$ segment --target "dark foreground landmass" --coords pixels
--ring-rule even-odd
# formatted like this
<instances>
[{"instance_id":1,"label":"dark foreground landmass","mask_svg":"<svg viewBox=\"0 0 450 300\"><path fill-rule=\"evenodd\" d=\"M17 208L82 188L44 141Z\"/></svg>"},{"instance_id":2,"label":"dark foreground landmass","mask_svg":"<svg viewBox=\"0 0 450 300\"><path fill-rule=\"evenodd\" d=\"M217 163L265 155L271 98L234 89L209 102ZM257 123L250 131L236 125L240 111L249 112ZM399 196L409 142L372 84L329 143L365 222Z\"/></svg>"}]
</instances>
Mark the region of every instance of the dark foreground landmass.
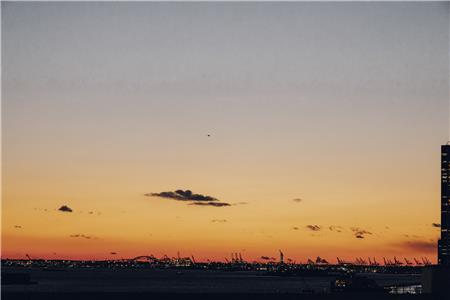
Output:
<instances>
[{"instance_id":1,"label":"dark foreground landmass","mask_svg":"<svg viewBox=\"0 0 450 300\"><path fill-rule=\"evenodd\" d=\"M393 295L370 292L338 293L333 295L330 290L330 282L336 278L332 275L315 277L301 276L270 276L257 272L234 272L203 270L141 269L137 270L129 269L112 270L108 269L68 269L60 270L30 269L16 269L2 268L2 274L28 274L30 279L28 283L2 284L2 299L62 299L66 300L77 299L85 300L90 299L184 299L225 299L229 300L252 299L364 299L438 299L427 295ZM376 281L378 285L385 287L395 285L405 286L417 284L420 280L420 275L414 274L364 274Z\"/></svg>"},{"instance_id":2,"label":"dark foreground landmass","mask_svg":"<svg viewBox=\"0 0 450 300\"><path fill-rule=\"evenodd\" d=\"M91 293L34 293L28 294L18 293L2 292L2 299L25 300L25 299L42 300L64 299L65 300L84 300L103 299L114 300L155 299L179 299L188 300L192 299L237 300L251 300L255 299L262 300L273 300L277 299L286 300L373 300L388 300L393 299L404 300L448 300L448 297L442 297L438 298L431 295L384 295L384 296L365 294L347 294L333 295L335 294L323 295L291 294L273 294L269 293L263 294L255 294L241 293L237 294L231 293L192 293L188 294L166 293L142 293L138 292L120 293L97 292Z\"/></svg>"}]
</instances>

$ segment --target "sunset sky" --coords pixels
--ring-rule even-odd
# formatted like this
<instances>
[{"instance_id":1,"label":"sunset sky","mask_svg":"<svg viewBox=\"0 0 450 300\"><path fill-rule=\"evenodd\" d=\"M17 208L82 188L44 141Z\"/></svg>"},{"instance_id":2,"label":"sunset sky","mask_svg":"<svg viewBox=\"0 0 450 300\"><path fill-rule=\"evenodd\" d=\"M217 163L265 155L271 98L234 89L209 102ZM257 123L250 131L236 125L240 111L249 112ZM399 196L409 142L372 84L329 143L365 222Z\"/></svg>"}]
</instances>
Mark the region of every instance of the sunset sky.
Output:
<instances>
[{"instance_id":1,"label":"sunset sky","mask_svg":"<svg viewBox=\"0 0 450 300\"><path fill-rule=\"evenodd\" d=\"M2 258L81 258L106 259L144 255L195 256L198 260L230 258L230 252L239 252L248 260L277 255L281 248L287 257L303 262L319 255L329 260L392 256L411 258L425 256L436 262L436 243L440 230L431 223L440 223L440 146L449 140L449 3L19 3L2 3L2 136L3 140L2 229ZM182 189L202 196L188 198L172 192ZM226 206L195 205L227 202ZM66 204L73 212L57 210ZM219 200L205 202L205 195Z\"/></svg>"}]
</instances>

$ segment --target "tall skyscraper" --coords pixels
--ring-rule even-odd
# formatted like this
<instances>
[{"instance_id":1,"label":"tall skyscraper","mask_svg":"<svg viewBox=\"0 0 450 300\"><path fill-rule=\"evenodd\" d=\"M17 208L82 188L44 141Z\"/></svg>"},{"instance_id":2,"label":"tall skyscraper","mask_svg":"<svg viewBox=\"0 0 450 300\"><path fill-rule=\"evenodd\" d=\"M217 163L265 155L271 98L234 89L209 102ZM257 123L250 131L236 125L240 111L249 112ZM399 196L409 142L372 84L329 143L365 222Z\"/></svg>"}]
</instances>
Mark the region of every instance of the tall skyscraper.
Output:
<instances>
[{"instance_id":1,"label":"tall skyscraper","mask_svg":"<svg viewBox=\"0 0 450 300\"><path fill-rule=\"evenodd\" d=\"M442 265L450 265L450 145L441 145L441 237L438 243L438 263Z\"/></svg>"}]
</instances>

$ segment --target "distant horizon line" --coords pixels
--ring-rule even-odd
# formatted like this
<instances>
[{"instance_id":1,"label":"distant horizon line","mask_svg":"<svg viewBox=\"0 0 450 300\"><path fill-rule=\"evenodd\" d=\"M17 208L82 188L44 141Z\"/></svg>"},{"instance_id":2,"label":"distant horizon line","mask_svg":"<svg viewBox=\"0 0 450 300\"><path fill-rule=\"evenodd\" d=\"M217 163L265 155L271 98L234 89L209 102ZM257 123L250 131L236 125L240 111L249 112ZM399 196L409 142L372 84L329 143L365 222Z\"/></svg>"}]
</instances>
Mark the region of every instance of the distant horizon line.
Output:
<instances>
[{"instance_id":1,"label":"distant horizon line","mask_svg":"<svg viewBox=\"0 0 450 300\"><path fill-rule=\"evenodd\" d=\"M283 261L277 258L264 259L261 257L257 259L241 259L232 260L227 258L221 259L195 259L194 255L188 256L172 257L164 255L159 258L152 255L142 255L138 256L125 258L88 258L84 259L78 258L63 258L59 257L49 258L27 258L26 256L21 258L13 257L0 257L0 260L31 261L75 261L79 262L88 261L138 261L138 258L152 258L158 261L163 262L168 259L172 262L179 260L191 260L194 264L197 263L267 263L265 264L273 263L296 264L341 265L350 264L371 266L367 259L370 258L373 263L385 266L390 266L394 265L401 266L422 266L427 262L432 264L427 256L411 256L408 258L404 256L370 256L364 257L360 256L356 256L354 261L352 258L338 256L331 260L318 256L317 256L315 261L309 257L305 261L301 260L297 261L297 260L287 258ZM316 262L319 258L327 262ZM407 264L405 260L410 260L411 264ZM384 263L386 259L387 264ZM114 256L112 253L110 256Z\"/></svg>"}]
</instances>

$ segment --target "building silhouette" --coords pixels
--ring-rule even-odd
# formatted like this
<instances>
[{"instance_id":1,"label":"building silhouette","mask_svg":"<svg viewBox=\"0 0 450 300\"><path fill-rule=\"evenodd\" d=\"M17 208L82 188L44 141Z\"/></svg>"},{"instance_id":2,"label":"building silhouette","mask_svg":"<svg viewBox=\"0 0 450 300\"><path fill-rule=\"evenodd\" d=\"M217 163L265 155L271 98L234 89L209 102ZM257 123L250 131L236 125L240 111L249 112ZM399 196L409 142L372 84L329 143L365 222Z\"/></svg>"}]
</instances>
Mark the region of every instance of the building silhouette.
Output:
<instances>
[{"instance_id":1,"label":"building silhouette","mask_svg":"<svg viewBox=\"0 0 450 300\"><path fill-rule=\"evenodd\" d=\"M423 269L422 280L422 289L423 293L433 295L428 299L449 299L450 291L450 234L450 168L450 142L441 146L441 237L438 243L438 265L428 266Z\"/></svg>"},{"instance_id":2,"label":"building silhouette","mask_svg":"<svg viewBox=\"0 0 450 300\"><path fill-rule=\"evenodd\" d=\"M450 145L441 145L441 237L438 243L438 263L441 265L450 265Z\"/></svg>"}]
</instances>

